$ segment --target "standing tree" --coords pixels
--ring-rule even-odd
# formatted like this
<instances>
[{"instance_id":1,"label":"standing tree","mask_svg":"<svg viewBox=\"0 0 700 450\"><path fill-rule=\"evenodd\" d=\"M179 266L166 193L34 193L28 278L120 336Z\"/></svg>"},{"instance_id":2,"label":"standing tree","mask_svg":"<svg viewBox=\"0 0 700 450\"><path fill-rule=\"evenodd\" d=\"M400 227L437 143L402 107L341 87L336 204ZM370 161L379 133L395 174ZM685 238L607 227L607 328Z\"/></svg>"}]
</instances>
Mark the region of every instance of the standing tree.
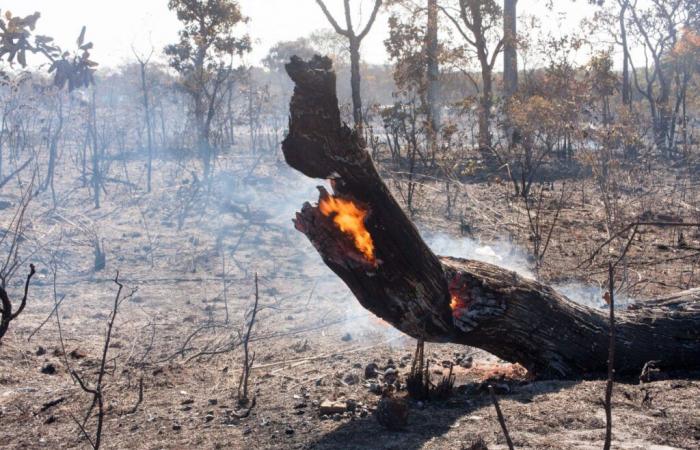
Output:
<instances>
[{"instance_id":1,"label":"standing tree","mask_svg":"<svg viewBox=\"0 0 700 450\"><path fill-rule=\"evenodd\" d=\"M353 118L356 126L362 126L362 114L361 85L360 66L360 46L362 41L369 32L376 18L379 9L382 4L382 0L375 0L373 9L369 20L359 35L353 27L350 4L350 0L344 0L344 8L346 24L346 29L341 28L326 6L323 0L316 0L326 17L337 33L347 38L349 43L351 66L351 85L353 105Z\"/></svg>"},{"instance_id":2,"label":"standing tree","mask_svg":"<svg viewBox=\"0 0 700 450\"><path fill-rule=\"evenodd\" d=\"M427 78L428 86L427 90L428 116L430 127L430 134L432 153L435 152L434 148L436 145L436 137L440 127L439 88L439 53L438 30L438 7L437 0L428 0L427 15L426 40L427 74Z\"/></svg>"},{"instance_id":3,"label":"standing tree","mask_svg":"<svg viewBox=\"0 0 700 450\"><path fill-rule=\"evenodd\" d=\"M516 93L518 84L517 53L516 49L517 45L517 14L516 12L517 0L504 0L503 20L504 64L503 74L504 92L506 98L509 99Z\"/></svg>"},{"instance_id":4,"label":"standing tree","mask_svg":"<svg viewBox=\"0 0 700 450\"><path fill-rule=\"evenodd\" d=\"M497 31L497 26L501 16L501 9L494 0L459 0L456 10L452 8L442 7L440 8L453 24L458 32L474 52L479 63L481 74L481 87L478 118L479 122L478 135L479 146L482 153L488 153L492 150L490 128L493 87L493 71L496 60L504 45L504 40ZM493 48L489 48L494 41Z\"/></svg>"},{"instance_id":5,"label":"standing tree","mask_svg":"<svg viewBox=\"0 0 700 450\"><path fill-rule=\"evenodd\" d=\"M180 42L166 46L165 52L169 57L170 66L180 74L183 88L191 98L195 123L197 129L198 149L203 162L204 178L209 179L214 152L210 140L212 122L226 97L227 91L233 84L228 82L234 75L233 61L235 56L240 56L251 50L250 40L248 36L237 37L234 32L237 25L247 22L247 18L242 15L238 2L233 0L169 0L168 7L175 11L179 20L183 23L183 29L179 31Z\"/></svg>"},{"instance_id":6,"label":"standing tree","mask_svg":"<svg viewBox=\"0 0 700 450\"><path fill-rule=\"evenodd\" d=\"M139 65L140 73L140 77L143 96L143 103L146 125L148 153L147 170L147 192L151 193L152 183L153 140L153 135L151 119L152 116L149 98L150 95L146 77L147 71L147 67L153 54L153 47L147 57L140 56L132 46L132 50Z\"/></svg>"},{"instance_id":7,"label":"standing tree","mask_svg":"<svg viewBox=\"0 0 700 450\"><path fill-rule=\"evenodd\" d=\"M674 73L674 65L669 62L682 34L682 30L690 28L697 14L693 7L693 2L686 0L653 0L639 5L636 1L629 3L631 22L630 33L644 51L644 65L637 71L631 60L634 85L641 96L647 101L652 124L653 139L657 150L668 157L675 156L677 144L675 133L679 110L672 103L672 96L677 79ZM676 87L685 88L688 84L681 83Z\"/></svg>"}]
</instances>

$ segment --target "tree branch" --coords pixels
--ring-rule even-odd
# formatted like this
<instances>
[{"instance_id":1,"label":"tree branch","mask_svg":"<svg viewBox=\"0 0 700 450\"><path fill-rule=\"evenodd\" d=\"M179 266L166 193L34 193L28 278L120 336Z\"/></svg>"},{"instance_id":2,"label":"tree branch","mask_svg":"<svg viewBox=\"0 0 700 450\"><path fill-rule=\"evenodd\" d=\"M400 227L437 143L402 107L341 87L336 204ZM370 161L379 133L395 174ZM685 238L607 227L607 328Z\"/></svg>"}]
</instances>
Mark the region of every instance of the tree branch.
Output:
<instances>
[{"instance_id":1,"label":"tree branch","mask_svg":"<svg viewBox=\"0 0 700 450\"><path fill-rule=\"evenodd\" d=\"M330 23L338 34L342 35L346 37L350 37L350 33L348 31L341 28L324 3L323 0L316 0L317 3Z\"/></svg>"}]
</instances>

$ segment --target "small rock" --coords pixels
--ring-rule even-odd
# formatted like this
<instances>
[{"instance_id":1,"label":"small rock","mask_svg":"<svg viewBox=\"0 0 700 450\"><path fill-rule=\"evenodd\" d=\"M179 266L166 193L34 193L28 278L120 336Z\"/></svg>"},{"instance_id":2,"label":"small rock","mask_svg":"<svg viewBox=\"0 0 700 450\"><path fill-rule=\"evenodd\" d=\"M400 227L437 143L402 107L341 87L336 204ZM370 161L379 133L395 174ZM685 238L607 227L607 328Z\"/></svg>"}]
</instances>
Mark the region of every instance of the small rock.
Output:
<instances>
[{"instance_id":1,"label":"small rock","mask_svg":"<svg viewBox=\"0 0 700 450\"><path fill-rule=\"evenodd\" d=\"M190 398L188 399L186 399L181 402L181 405L189 405L194 403L194 400Z\"/></svg>"},{"instance_id":2,"label":"small rock","mask_svg":"<svg viewBox=\"0 0 700 450\"><path fill-rule=\"evenodd\" d=\"M49 363L48 363L44 365L41 370L41 373L50 375L54 375L56 372L56 368L53 364Z\"/></svg>"},{"instance_id":3,"label":"small rock","mask_svg":"<svg viewBox=\"0 0 700 450\"><path fill-rule=\"evenodd\" d=\"M352 339L352 337L350 333L347 333L341 337L341 340L345 342L351 341Z\"/></svg>"},{"instance_id":4,"label":"small rock","mask_svg":"<svg viewBox=\"0 0 700 450\"><path fill-rule=\"evenodd\" d=\"M173 423L172 428L172 430L177 431L179 431L183 428L182 427L181 425L177 423Z\"/></svg>"},{"instance_id":5,"label":"small rock","mask_svg":"<svg viewBox=\"0 0 700 450\"><path fill-rule=\"evenodd\" d=\"M359 381L359 377L356 373L348 372L343 378L343 382L348 385L354 385L358 383Z\"/></svg>"},{"instance_id":6,"label":"small rock","mask_svg":"<svg viewBox=\"0 0 700 450\"><path fill-rule=\"evenodd\" d=\"M381 395L382 393L382 388L380 384L375 382L374 383L370 383L368 387L369 387L370 392L377 395Z\"/></svg>"},{"instance_id":7,"label":"small rock","mask_svg":"<svg viewBox=\"0 0 700 450\"><path fill-rule=\"evenodd\" d=\"M372 379L377 378L378 374L378 365L375 363L369 363L365 368L365 370L364 375L365 379Z\"/></svg>"},{"instance_id":8,"label":"small rock","mask_svg":"<svg viewBox=\"0 0 700 450\"><path fill-rule=\"evenodd\" d=\"M295 432L293 428L289 427L288 426L285 430L285 434L287 435L291 435Z\"/></svg>"},{"instance_id":9,"label":"small rock","mask_svg":"<svg viewBox=\"0 0 700 450\"><path fill-rule=\"evenodd\" d=\"M334 415L333 413L332 419L335 421L340 421L342 417L339 413L335 413Z\"/></svg>"},{"instance_id":10,"label":"small rock","mask_svg":"<svg viewBox=\"0 0 700 450\"><path fill-rule=\"evenodd\" d=\"M387 384L392 384L397 380L398 376L397 370L394 368L390 368L385 369L384 376L384 382Z\"/></svg>"},{"instance_id":11,"label":"small rock","mask_svg":"<svg viewBox=\"0 0 700 450\"><path fill-rule=\"evenodd\" d=\"M77 348L74 348L69 354L69 356L73 359L81 359L86 357L87 356L86 352L81 349Z\"/></svg>"},{"instance_id":12,"label":"small rock","mask_svg":"<svg viewBox=\"0 0 700 450\"><path fill-rule=\"evenodd\" d=\"M469 356L469 357L462 359L459 363L460 366L467 369L472 367L473 363L473 357Z\"/></svg>"},{"instance_id":13,"label":"small rock","mask_svg":"<svg viewBox=\"0 0 700 450\"><path fill-rule=\"evenodd\" d=\"M208 402L209 405L216 405L218 404L218 400L216 399L209 399Z\"/></svg>"},{"instance_id":14,"label":"small rock","mask_svg":"<svg viewBox=\"0 0 700 450\"><path fill-rule=\"evenodd\" d=\"M46 350L44 347L40 346L39 346L36 351L36 356L41 356L46 354Z\"/></svg>"},{"instance_id":15,"label":"small rock","mask_svg":"<svg viewBox=\"0 0 700 450\"><path fill-rule=\"evenodd\" d=\"M327 415L345 412L347 409L347 403L342 401L338 401L324 400L320 406L320 415Z\"/></svg>"},{"instance_id":16,"label":"small rock","mask_svg":"<svg viewBox=\"0 0 700 450\"><path fill-rule=\"evenodd\" d=\"M210 422L214 419L214 415L210 413L204 417L205 422Z\"/></svg>"}]
</instances>

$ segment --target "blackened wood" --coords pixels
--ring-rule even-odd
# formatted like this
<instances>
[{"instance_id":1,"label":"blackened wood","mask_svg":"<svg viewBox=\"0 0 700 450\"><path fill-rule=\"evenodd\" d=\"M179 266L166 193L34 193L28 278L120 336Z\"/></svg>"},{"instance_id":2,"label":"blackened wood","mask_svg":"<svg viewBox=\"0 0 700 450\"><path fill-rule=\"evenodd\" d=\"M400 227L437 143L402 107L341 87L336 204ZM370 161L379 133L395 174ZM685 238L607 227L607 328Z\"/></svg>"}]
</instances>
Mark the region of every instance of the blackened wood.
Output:
<instances>
[{"instance_id":1,"label":"blackened wood","mask_svg":"<svg viewBox=\"0 0 700 450\"><path fill-rule=\"evenodd\" d=\"M296 227L310 239L327 265L344 281L364 307L410 336L428 341L460 343L481 348L505 360L519 363L539 377L576 378L590 374L604 375L607 367L608 348L606 311L574 303L548 286L522 277L511 271L481 262L439 257L432 252L384 184L360 138L341 122L335 88L335 78L329 58L316 57L308 62L293 58L286 68L296 85L290 107L289 133L283 144L283 153L289 165L310 177L332 180L333 195L353 201L370 212L365 224L374 241L377 262L368 261L355 247L351 239L337 228L331 218L324 216L316 206L306 202L295 221ZM656 360L664 369L700 369L700 289L649 302L646 306L619 312L616 327L616 373L638 375L647 361ZM449 305L452 294L460 298L460 307L453 312ZM329 194L322 190L321 197Z\"/></svg>"}]
</instances>

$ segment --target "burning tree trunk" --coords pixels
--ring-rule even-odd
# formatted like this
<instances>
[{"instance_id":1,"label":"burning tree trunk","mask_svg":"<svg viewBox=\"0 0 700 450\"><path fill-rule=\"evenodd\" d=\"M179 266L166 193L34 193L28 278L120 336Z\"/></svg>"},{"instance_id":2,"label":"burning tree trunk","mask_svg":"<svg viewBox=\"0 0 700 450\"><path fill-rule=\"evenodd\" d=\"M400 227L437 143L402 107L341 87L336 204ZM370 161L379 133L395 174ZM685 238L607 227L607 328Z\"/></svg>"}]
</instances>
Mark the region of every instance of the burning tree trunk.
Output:
<instances>
[{"instance_id":1,"label":"burning tree trunk","mask_svg":"<svg viewBox=\"0 0 700 450\"><path fill-rule=\"evenodd\" d=\"M519 276L513 272L485 263L436 256L428 247L383 182L360 138L341 122L335 90L335 76L329 59L317 56L308 63L294 57L286 69L296 85L291 103L289 133L283 144L283 152L289 165L310 177L331 180L332 195L322 188L318 206L306 203L295 219L295 227L309 238L325 262L348 286L363 306L408 335L429 341L460 343L481 348L509 361L518 362L540 377L576 377L606 371L608 325L605 312L575 304L545 285ZM700 368L700 289L652 302L647 306L619 313L616 353L620 356L616 363L618 373L638 373L647 361L656 360L659 366L671 369Z\"/></svg>"}]
</instances>

